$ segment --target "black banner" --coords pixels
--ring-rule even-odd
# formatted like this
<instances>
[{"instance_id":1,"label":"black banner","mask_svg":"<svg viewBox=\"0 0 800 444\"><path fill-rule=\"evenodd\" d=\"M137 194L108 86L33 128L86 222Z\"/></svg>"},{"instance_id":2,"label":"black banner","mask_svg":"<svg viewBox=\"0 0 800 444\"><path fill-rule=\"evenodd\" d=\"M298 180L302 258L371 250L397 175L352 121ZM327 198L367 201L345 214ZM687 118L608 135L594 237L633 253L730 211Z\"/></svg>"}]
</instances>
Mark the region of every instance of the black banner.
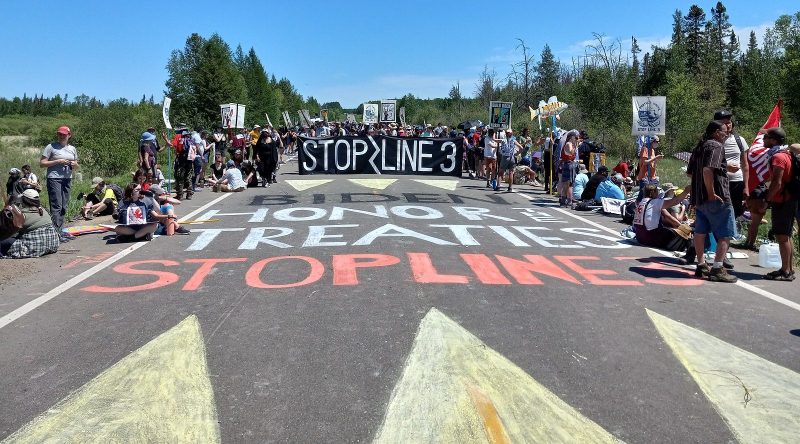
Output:
<instances>
[{"instance_id":1,"label":"black banner","mask_svg":"<svg viewBox=\"0 0 800 444\"><path fill-rule=\"evenodd\" d=\"M299 148L298 161L300 174L404 174L461 176L464 150L463 138L448 139L418 138L404 138L384 136L370 136L364 137L344 136L319 139L299 137Z\"/></svg>"}]
</instances>

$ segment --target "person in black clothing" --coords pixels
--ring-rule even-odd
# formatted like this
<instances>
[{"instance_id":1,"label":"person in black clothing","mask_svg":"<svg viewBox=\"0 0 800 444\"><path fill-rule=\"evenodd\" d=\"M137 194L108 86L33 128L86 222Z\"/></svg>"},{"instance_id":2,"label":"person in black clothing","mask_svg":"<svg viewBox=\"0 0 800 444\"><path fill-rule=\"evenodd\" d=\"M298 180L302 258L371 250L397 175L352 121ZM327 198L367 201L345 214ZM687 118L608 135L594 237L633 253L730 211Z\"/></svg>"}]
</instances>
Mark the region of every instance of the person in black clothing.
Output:
<instances>
[{"instance_id":1,"label":"person in black clothing","mask_svg":"<svg viewBox=\"0 0 800 444\"><path fill-rule=\"evenodd\" d=\"M258 140L255 148L257 163L262 182L262 186L268 186L276 181L274 177L279 158L278 147L278 143L272 137L271 132L262 132Z\"/></svg>"},{"instance_id":2,"label":"person in black clothing","mask_svg":"<svg viewBox=\"0 0 800 444\"><path fill-rule=\"evenodd\" d=\"M581 196L581 200L585 201L590 200L594 200L598 186L604 181L608 178L609 171L606 166L600 166L595 174L591 177L587 183Z\"/></svg>"},{"instance_id":3,"label":"person in black clothing","mask_svg":"<svg viewBox=\"0 0 800 444\"><path fill-rule=\"evenodd\" d=\"M242 176L248 188L253 188L258 186L258 180L255 167L252 161L248 160L244 160L239 168L241 170Z\"/></svg>"}]
</instances>

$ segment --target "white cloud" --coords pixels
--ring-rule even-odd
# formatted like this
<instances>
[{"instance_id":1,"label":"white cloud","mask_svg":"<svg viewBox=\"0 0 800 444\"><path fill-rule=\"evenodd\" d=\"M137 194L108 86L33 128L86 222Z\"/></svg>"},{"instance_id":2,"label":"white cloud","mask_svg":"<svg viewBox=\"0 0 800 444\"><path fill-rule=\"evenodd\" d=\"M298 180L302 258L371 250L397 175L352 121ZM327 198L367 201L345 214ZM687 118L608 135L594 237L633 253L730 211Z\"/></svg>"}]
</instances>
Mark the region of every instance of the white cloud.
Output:
<instances>
[{"instance_id":1,"label":"white cloud","mask_svg":"<svg viewBox=\"0 0 800 444\"><path fill-rule=\"evenodd\" d=\"M749 40L749 36L751 32L755 32L757 40L759 45L763 44L765 34L768 28L773 26L773 22L769 22L758 25L742 27L733 26L733 30L739 40L741 49L745 51Z\"/></svg>"}]
</instances>

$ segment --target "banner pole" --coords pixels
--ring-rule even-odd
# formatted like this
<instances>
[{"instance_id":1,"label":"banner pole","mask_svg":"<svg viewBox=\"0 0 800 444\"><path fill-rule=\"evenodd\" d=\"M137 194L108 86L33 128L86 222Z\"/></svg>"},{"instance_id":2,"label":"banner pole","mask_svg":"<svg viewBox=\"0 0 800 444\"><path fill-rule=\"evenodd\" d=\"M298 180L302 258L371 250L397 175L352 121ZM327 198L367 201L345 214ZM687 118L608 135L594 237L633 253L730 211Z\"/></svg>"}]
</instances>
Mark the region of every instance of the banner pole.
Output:
<instances>
[{"instance_id":1,"label":"banner pole","mask_svg":"<svg viewBox=\"0 0 800 444\"><path fill-rule=\"evenodd\" d=\"M556 138L557 132L556 115L551 116L552 127L551 132L552 132L551 141L551 157L550 155L551 162L550 169L551 173L550 194L553 195L557 195L558 193L556 190L559 180L558 176L557 171L554 171L553 166L556 160L555 158L556 148ZM555 181L556 186L552 186L554 181Z\"/></svg>"}]
</instances>

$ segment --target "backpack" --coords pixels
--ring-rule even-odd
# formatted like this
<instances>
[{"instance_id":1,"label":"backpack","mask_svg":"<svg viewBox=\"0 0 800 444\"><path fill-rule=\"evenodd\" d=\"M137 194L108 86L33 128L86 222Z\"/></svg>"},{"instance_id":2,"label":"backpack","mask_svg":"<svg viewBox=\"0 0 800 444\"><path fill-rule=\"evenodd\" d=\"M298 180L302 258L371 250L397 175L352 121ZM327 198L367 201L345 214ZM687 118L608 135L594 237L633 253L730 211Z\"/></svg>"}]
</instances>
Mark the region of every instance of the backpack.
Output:
<instances>
[{"instance_id":1,"label":"backpack","mask_svg":"<svg viewBox=\"0 0 800 444\"><path fill-rule=\"evenodd\" d=\"M7 204L0 213L0 240L10 237L18 232L23 227L25 220L25 218L20 209L15 204Z\"/></svg>"},{"instance_id":2,"label":"backpack","mask_svg":"<svg viewBox=\"0 0 800 444\"><path fill-rule=\"evenodd\" d=\"M794 200L800 200L800 159L796 153L789 152L791 159L791 175L789 182L786 184L785 189Z\"/></svg>"},{"instance_id":3,"label":"backpack","mask_svg":"<svg viewBox=\"0 0 800 444\"><path fill-rule=\"evenodd\" d=\"M119 185L115 184L108 184L107 187L110 188L113 192L118 202L120 202L123 200L124 194L122 189Z\"/></svg>"},{"instance_id":4,"label":"backpack","mask_svg":"<svg viewBox=\"0 0 800 444\"><path fill-rule=\"evenodd\" d=\"M622 208L622 222L628 225L632 225L634 220L637 204L635 200L627 201Z\"/></svg>"}]
</instances>

